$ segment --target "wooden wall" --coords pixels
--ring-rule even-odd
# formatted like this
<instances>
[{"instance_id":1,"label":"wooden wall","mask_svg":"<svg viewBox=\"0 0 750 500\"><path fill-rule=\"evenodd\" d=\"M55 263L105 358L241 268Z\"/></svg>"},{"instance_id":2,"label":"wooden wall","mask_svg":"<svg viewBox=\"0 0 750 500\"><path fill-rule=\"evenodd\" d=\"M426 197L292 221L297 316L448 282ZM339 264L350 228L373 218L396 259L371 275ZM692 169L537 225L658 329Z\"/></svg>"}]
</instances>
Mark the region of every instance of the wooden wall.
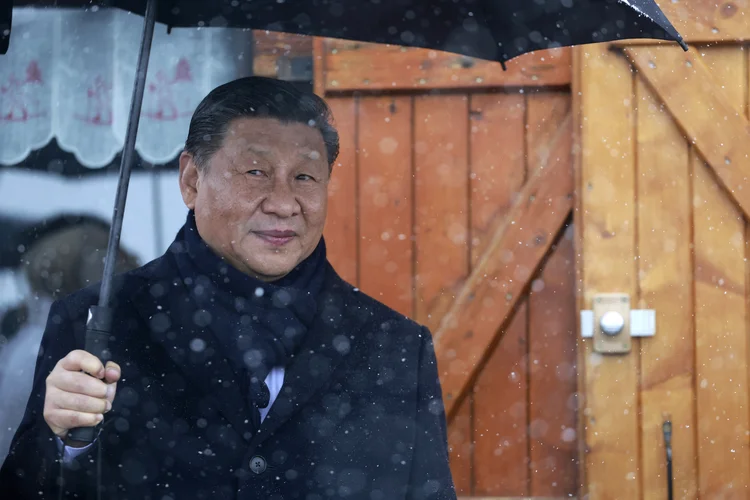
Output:
<instances>
[{"instance_id":1,"label":"wooden wall","mask_svg":"<svg viewBox=\"0 0 750 500\"><path fill-rule=\"evenodd\" d=\"M334 168L326 238L331 260L343 277L386 304L428 326L435 332L444 314L506 216L528 178L550 158L550 137L557 136L570 112L571 95L567 87L483 87L444 89L440 92L408 89L387 93L366 90L350 93L324 92L341 135L341 155ZM555 241L549 254L529 271L528 284L515 310L501 326L502 340L487 353L487 360L449 427L453 474L461 495L563 497L577 493L577 433L574 235L570 220L552 235ZM350 81L383 78L390 59L367 46L369 60L359 61L359 68L374 68L372 77L349 77ZM573 178L570 154L563 159L568 177ZM430 57L424 50L408 56L411 61ZM343 56L333 41L325 50ZM408 70L392 64L389 70L394 74ZM485 73L489 79L504 77ZM511 262L514 255L501 257Z\"/></svg>"},{"instance_id":2,"label":"wooden wall","mask_svg":"<svg viewBox=\"0 0 750 500\"><path fill-rule=\"evenodd\" d=\"M582 255L579 267L585 299L580 307L589 307L594 293L629 292L633 307L656 309L656 336L635 340L631 354L610 356L593 353L589 340L583 343L580 369L585 411L585 491L592 498L667 499L667 474L662 423L669 418L673 424L674 498L737 499L750 497L750 418L748 414L750 257L750 128L747 115L750 98L749 60L746 45L725 40L721 46L698 45L685 52L675 47L639 44L624 47L620 53L596 46L579 49L577 61L580 80L581 146L577 227Z\"/></svg>"}]
</instances>

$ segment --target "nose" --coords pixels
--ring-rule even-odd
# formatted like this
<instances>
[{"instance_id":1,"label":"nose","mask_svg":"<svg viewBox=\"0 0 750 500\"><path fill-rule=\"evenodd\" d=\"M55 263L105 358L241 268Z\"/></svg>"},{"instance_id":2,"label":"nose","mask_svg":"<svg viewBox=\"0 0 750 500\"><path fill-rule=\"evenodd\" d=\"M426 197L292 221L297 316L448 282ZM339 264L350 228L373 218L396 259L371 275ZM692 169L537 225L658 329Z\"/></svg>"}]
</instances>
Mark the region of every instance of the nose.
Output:
<instances>
[{"instance_id":1,"label":"nose","mask_svg":"<svg viewBox=\"0 0 750 500\"><path fill-rule=\"evenodd\" d=\"M274 215L281 218L288 218L297 215L301 212L301 207L288 181L277 177L273 182L271 188L264 199L261 208L264 213Z\"/></svg>"}]
</instances>

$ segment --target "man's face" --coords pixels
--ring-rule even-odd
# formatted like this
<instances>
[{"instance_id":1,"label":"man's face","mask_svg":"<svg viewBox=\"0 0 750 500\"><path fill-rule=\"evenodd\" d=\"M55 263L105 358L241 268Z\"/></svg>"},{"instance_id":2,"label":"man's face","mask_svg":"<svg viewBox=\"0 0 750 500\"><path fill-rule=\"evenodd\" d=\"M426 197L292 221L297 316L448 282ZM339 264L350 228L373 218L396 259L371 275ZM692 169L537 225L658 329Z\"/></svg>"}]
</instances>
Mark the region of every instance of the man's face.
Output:
<instances>
[{"instance_id":1,"label":"man's face","mask_svg":"<svg viewBox=\"0 0 750 500\"><path fill-rule=\"evenodd\" d=\"M324 140L318 129L301 123L285 123L269 118L243 118L230 122L221 147L203 169L199 169L190 154L184 152L180 158L180 184L182 195L187 207L194 210L199 234L212 249L241 271L267 281L281 278L312 253L322 236L327 212L327 189L330 176Z\"/></svg>"}]
</instances>

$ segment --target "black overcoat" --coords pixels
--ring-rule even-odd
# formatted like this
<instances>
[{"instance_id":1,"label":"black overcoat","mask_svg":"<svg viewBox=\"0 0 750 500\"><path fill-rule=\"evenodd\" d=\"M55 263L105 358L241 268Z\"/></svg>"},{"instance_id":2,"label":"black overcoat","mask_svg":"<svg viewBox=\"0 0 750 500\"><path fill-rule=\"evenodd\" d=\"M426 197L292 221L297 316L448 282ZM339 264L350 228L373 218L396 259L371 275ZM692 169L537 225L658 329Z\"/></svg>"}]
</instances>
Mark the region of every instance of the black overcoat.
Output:
<instances>
[{"instance_id":1,"label":"black overcoat","mask_svg":"<svg viewBox=\"0 0 750 500\"><path fill-rule=\"evenodd\" d=\"M452 499L456 497L449 468L445 418L432 339L428 330L348 285L327 262L317 319L286 371L282 390L257 434L250 433L248 404L231 365L223 355L204 314L197 315L184 283L179 279L173 255L167 254L116 279L115 316L110 351L123 370L113 408L106 416L96 444L63 469L66 498L94 498L98 472L104 500L285 499ZM12 499L58 498L59 456L56 440L43 418L45 380L60 358L83 346L88 307L97 303L98 287L94 286L54 302L40 349L31 399L0 474L0 497ZM216 314L210 321L227 321Z\"/></svg>"}]
</instances>

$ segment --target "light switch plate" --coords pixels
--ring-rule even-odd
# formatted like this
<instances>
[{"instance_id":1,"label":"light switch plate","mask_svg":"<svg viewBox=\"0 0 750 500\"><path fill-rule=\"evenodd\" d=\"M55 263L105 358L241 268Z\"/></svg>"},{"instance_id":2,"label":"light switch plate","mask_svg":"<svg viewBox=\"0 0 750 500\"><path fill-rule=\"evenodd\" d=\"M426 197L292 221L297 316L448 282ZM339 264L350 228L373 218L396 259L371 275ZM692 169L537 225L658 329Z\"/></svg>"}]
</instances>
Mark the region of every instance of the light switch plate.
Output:
<instances>
[{"instance_id":1,"label":"light switch plate","mask_svg":"<svg viewBox=\"0 0 750 500\"><path fill-rule=\"evenodd\" d=\"M656 333L656 311L652 309L631 309L630 314L630 331L631 337L653 337ZM580 310L580 333L583 338L593 338L594 334L594 319L592 310Z\"/></svg>"}]
</instances>

